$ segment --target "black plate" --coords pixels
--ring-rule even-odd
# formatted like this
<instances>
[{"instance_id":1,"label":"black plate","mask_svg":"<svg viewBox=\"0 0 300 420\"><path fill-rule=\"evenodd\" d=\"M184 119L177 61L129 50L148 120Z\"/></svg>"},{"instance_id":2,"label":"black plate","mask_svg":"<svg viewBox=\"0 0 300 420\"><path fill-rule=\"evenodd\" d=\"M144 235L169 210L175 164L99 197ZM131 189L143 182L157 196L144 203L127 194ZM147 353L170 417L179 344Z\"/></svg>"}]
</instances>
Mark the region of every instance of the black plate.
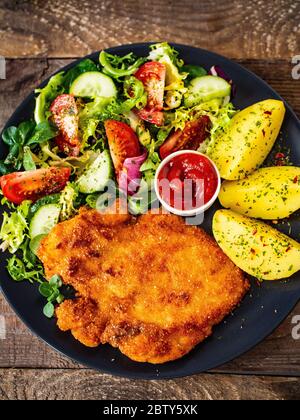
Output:
<instances>
[{"instance_id":1,"label":"black plate","mask_svg":"<svg viewBox=\"0 0 300 420\"><path fill-rule=\"evenodd\" d=\"M109 345L101 346L95 349L90 349L77 342L70 334L59 331L54 320L49 320L42 315L44 300L39 294L36 287L25 282L17 284L10 279L5 268L7 255L1 255L0 274L2 291L17 314L29 328L51 346L65 355L81 363L108 373L126 377L150 379L181 377L198 373L214 368L229 361L250 349L265 338L280 324L293 308L300 297L300 273L287 281L273 282L265 282L260 286L253 280L251 290L238 309L221 324L215 328L213 336L198 346L186 356L179 360L161 365L142 364L133 362ZM274 90L258 77L239 65L214 53L188 46L174 45L186 63L201 65L208 69L213 65L219 65L232 77L238 88L237 95L234 101L236 106L241 109L258 101L270 98L282 99ZM292 152L292 159L295 166L300 166L300 122L286 103L287 111L282 131L283 139ZM23 102L9 120L5 126L15 125L32 116L34 105L34 96L32 92ZM111 48L110 52L123 55L132 51L138 56L147 56L149 44L134 44ZM292 235L295 239L300 233L300 219L295 216L291 219ZM203 227L211 234L211 221L217 205L207 213ZM98 52L88 56L97 62ZM1 144L0 154L5 155L5 147ZM68 70L75 63L60 70ZM47 83L48 78L42 85Z\"/></svg>"}]
</instances>

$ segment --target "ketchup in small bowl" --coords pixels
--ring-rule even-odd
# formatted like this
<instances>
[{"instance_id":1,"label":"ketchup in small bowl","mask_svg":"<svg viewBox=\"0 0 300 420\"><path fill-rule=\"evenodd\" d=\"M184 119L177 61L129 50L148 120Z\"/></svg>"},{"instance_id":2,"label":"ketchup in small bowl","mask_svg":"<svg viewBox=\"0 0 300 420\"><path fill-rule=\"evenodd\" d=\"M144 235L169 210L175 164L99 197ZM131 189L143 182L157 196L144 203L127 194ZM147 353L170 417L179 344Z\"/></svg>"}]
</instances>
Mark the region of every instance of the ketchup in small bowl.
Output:
<instances>
[{"instance_id":1,"label":"ketchup in small bowl","mask_svg":"<svg viewBox=\"0 0 300 420\"><path fill-rule=\"evenodd\" d=\"M168 211L183 216L190 216L204 212L214 203L218 196L220 191L221 181L220 176L215 164L206 156L198 152L185 150L187 151L175 152L163 160L157 171L155 179L155 187L156 193L161 203Z\"/></svg>"}]
</instances>

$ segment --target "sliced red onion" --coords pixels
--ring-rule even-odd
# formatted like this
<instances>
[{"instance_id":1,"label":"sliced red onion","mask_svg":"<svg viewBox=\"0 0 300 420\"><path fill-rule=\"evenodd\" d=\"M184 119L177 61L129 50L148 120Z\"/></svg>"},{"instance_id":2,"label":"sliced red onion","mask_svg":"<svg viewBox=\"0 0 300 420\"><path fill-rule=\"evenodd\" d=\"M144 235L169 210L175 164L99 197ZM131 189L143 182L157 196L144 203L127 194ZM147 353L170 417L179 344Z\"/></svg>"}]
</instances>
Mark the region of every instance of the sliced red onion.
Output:
<instances>
[{"instance_id":1,"label":"sliced red onion","mask_svg":"<svg viewBox=\"0 0 300 420\"><path fill-rule=\"evenodd\" d=\"M210 68L209 74L211 75L220 77L227 81L231 86L231 97L234 97L236 94L236 85L234 84L232 79L224 72L222 68L216 65Z\"/></svg>"},{"instance_id":2,"label":"sliced red onion","mask_svg":"<svg viewBox=\"0 0 300 420\"><path fill-rule=\"evenodd\" d=\"M119 175L118 181L120 190L130 195L134 195L138 190L140 186L141 174L140 169L142 165L146 160L148 155L146 150L141 156L131 158L127 158L124 162L122 170Z\"/></svg>"}]
</instances>

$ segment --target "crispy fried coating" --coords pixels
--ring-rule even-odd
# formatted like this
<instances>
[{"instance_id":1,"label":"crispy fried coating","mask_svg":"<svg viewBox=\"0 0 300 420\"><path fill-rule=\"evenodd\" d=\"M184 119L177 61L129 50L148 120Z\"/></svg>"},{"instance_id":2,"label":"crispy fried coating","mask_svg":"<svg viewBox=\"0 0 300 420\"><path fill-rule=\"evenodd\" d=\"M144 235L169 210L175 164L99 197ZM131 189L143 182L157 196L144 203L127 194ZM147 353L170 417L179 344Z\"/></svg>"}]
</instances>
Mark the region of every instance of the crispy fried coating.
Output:
<instances>
[{"instance_id":1,"label":"crispy fried coating","mask_svg":"<svg viewBox=\"0 0 300 420\"><path fill-rule=\"evenodd\" d=\"M108 342L130 358L138 362L162 363L180 358L205 339L212 333L212 328L234 309L248 290L249 285L243 274L225 255L212 238L199 228L186 225L182 218L171 215L158 215L146 214L136 219L126 214L120 215L103 215L94 210L81 209L80 214L70 220L57 224L43 241L39 250L39 256L44 265L47 279L56 274L61 275L65 284L72 285L77 292L77 298L73 300L65 300L56 310L58 327L64 331L71 330L74 337L86 346L94 347Z\"/></svg>"}]
</instances>

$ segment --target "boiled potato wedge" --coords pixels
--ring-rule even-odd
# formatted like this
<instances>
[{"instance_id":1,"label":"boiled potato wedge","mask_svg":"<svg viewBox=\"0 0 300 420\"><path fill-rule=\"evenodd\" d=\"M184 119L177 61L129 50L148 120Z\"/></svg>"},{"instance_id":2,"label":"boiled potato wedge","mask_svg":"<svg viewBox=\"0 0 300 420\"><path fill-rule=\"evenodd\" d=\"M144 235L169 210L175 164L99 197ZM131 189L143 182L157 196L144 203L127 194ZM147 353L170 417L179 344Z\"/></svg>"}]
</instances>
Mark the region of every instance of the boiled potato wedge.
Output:
<instances>
[{"instance_id":1,"label":"boiled potato wedge","mask_svg":"<svg viewBox=\"0 0 300 420\"><path fill-rule=\"evenodd\" d=\"M220 210L215 213L213 224L213 230L214 236L219 245L227 256L240 268L248 274L263 280L277 280L287 278L300 270L300 244L266 224L262 222L238 214L230 210Z\"/></svg>"},{"instance_id":2,"label":"boiled potato wedge","mask_svg":"<svg viewBox=\"0 0 300 420\"><path fill-rule=\"evenodd\" d=\"M288 217L300 208L300 167L271 167L267 168L262 168L256 171L243 180L237 181L227 181L223 182L219 196L219 199L223 207L228 208L236 212L250 217L270 220L281 219Z\"/></svg>"},{"instance_id":3,"label":"boiled potato wedge","mask_svg":"<svg viewBox=\"0 0 300 420\"><path fill-rule=\"evenodd\" d=\"M216 136L215 140L210 143L207 153L211 159L215 162L220 172L222 178L226 180L237 180L242 179L260 167L270 152L278 136L285 114L285 107L283 102L278 100L269 99L255 104L235 114L225 131Z\"/></svg>"}]
</instances>

